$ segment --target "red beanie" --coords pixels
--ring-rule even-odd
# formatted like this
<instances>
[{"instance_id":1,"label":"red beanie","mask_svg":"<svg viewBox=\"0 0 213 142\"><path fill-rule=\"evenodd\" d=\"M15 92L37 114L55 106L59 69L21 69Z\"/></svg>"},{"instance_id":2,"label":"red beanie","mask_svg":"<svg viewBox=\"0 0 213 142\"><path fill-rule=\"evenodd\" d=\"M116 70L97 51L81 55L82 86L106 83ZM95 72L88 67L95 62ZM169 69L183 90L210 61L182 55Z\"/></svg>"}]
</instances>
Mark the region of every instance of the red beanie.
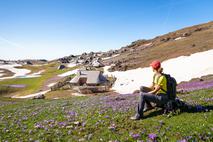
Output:
<instances>
[{"instance_id":1,"label":"red beanie","mask_svg":"<svg viewBox=\"0 0 213 142\"><path fill-rule=\"evenodd\" d=\"M157 70L158 69L162 66L161 65L160 61L156 60L154 61L149 65L152 67L152 68Z\"/></svg>"}]
</instances>

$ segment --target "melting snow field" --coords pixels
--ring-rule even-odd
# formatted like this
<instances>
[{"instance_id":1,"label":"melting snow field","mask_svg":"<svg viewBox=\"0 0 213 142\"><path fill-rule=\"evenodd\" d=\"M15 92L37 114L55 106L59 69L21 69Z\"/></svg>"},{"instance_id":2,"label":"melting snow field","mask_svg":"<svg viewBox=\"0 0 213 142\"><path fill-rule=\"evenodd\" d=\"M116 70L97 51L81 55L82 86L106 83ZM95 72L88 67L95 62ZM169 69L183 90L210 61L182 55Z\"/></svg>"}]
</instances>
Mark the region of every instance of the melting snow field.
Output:
<instances>
[{"instance_id":1,"label":"melting snow field","mask_svg":"<svg viewBox=\"0 0 213 142\"><path fill-rule=\"evenodd\" d=\"M29 78L40 77L41 75L45 70L41 70L41 71L35 73L29 74L31 71L27 69L22 69L16 68L14 67L19 67L23 65L17 64L8 64L10 65L6 64L8 65L0 65L0 68L8 70L14 73L14 74L13 76L0 78L0 81L1 80L7 79L18 78ZM2 70L0 73L0 76L0 77L4 75L2 73L1 75Z\"/></svg>"},{"instance_id":2,"label":"melting snow field","mask_svg":"<svg viewBox=\"0 0 213 142\"><path fill-rule=\"evenodd\" d=\"M41 75L45 70L41 70L41 71L27 75L21 76L17 76L17 78L31 78L40 77Z\"/></svg>"},{"instance_id":3,"label":"melting snow field","mask_svg":"<svg viewBox=\"0 0 213 142\"><path fill-rule=\"evenodd\" d=\"M70 63L66 66L70 68L77 66L77 64L75 63Z\"/></svg>"},{"instance_id":4,"label":"melting snow field","mask_svg":"<svg viewBox=\"0 0 213 142\"><path fill-rule=\"evenodd\" d=\"M19 76L23 76L31 72L30 70L26 69L19 69L14 67L19 67L23 65L17 64L7 64L5 65L0 65L0 68L8 70L14 73L14 75L13 76L0 78L0 80L6 79L10 79L15 78Z\"/></svg>"},{"instance_id":5,"label":"melting snow field","mask_svg":"<svg viewBox=\"0 0 213 142\"><path fill-rule=\"evenodd\" d=\"M162 67L164 68L164 73L172 74L173 78L174 76L179 84L182 81L188 81L193 78L197 78L206 75L213 74L213 50L208 50L210 51L201 52L193 54L189 56L181 56L177 58L167 60L162 63ZM133 70L123 71L108 72L107 70L110 66L106 66L105 68L104 66L104 74L110 76L115 76L117 79L112 89L121 94L131 93L135 90L138 90L140 86L145 85L145 86L149 86L150 85L152 81L153 75L152 69L150 67L144 68L138 68Z\"/></svg>"}]
</instances>

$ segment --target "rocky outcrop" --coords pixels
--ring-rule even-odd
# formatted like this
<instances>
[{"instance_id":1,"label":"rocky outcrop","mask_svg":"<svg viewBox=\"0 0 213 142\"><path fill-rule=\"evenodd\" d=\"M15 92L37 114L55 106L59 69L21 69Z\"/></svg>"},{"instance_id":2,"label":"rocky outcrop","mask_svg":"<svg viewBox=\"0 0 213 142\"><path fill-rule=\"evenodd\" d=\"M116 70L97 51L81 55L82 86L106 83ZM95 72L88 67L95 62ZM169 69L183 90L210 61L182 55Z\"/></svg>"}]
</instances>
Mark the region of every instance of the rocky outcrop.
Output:
<instances>
[{"instance_id":1,"label":"rocky outcrop","mask_svg":"<svg viewBox=\"0 0 213 142\"><path fill-rule=\"evenodd\" d=\"M117 60L119 61L116 61L112 63L110 68L109 69L110 72L117 71L126 71L128 69L128 65L121 61L121 60Z\"/></svg>"},{"instance_id":2,"label":"rocky outcrop","mask_svg":"<svg viewBox=\"0 0 213 142\"><path fill-rule=\"evenodd\" d=\"M100 52L96 53L92 52L88 53L84 53L80 55L76 58L74 62L77 64L81 64L85 66L98 67L103 67L104 65L101 61L101 57L104 56L104 53Z\"/></svg>"},{"instance_id":3,"label":"rocky outcrop","mask_svg":"<svg viewBox=\"0 0 213 142\"><path fill-rule=\"evenodd\" d=\"M69 76L70 77L66 77L53 86L51 87L51 91L54 91L62 89L68 89L72 86L69 85L69 81L73 78Z\"/></svg>"},{"instance_id":4,"label":"rocky outcrop","mask_svg":"<svg viewBox=\"0 0 213 142\"><path fill-rule=\"evenodd\" d=\"M72 55L68 56L62 58L59 58L58 61L63 64L69 63L76 59L76 56Z\"/></svg>"}]
</instances>

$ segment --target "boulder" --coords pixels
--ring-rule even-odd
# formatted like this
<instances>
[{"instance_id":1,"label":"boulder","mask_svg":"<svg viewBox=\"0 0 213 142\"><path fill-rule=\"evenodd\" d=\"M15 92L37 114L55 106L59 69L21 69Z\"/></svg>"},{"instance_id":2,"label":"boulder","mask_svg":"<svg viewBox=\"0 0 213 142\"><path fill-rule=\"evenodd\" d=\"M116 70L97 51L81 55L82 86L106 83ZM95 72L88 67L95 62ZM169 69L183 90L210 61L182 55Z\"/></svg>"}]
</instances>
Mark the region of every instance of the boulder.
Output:
<instances>
[{"instance_id":1,"label":"boulder","mask_svg":"<svg viewBox=\"0 0 213 142\"><path fill-rule=\"evenodd\" d=\"M168 37L164 37L166 38L162 38L161 41L166 42L170 40L172 38Z\"/></svg>"},{"instance_id":2,"label":"boulder","mask_svg":"<svg viewBox=\"0 0 213 142\"><path fill-rule=\"evenodd\" d=\"M85 51L82 55L82 56L86 56L87 54Z\"/></svg>"},{"instance_id":3,"label":"boulder","mask_svg":"<svg viewBox=\"0 0 213 142\"><path fill-rule=\"evenodd\" d=\"M104 64L99 61L100 60L96 60L92 62L92 66L97 68L101 67L104 67Z\"/></svg>"},{"instance_id":4,"label":"boulder","mask_svg":"<svg viewBox=\"0 0 213 142\"><path fill-rule=\"evenodd\" d=\"M43 94L39 94L41 95L38 95L32 98L35 99L45 99L45 95Z\"/></svg>"},{"instance_id":5,"label":"boulder","mask_svg":"<svg viewBox=\"0 0 213 142\"><path fill-rule=\"evenodd\" d=\"M34 64L30 61L27 61L26 64L28 65L32 65Z\"/></svg>"},{"instance_id":6,"label":"boulder","mask_svg":"<svg viewBox=\"0 0 213 142\"><path fill-rule=\"evenodd\" d=\"M198 28L197 28L193 31L196 31L194 32L201 31L204 29L200 27Z\"/></svg>"},{"instance_id":7,"label":"boulder","mask_svg":"<svg viewBox=\"0 0 213 142\"><path fill-rule=\"evenodd\" d=\"M69 59L65 58L61 58L58 60L62 63L69 63Z\"/></svg>"},{"instance_id":8,"label":"boulder","mask_svg":"<svg viewBox=\"0 0 213 142\"><path fill-rule=\"evenodd\" d=\"M92 56L94 55L94 52L91 52L87 55Z\"/></svg>"},{"instance_id":9,"label":"boulder","mask_svg":"<svg viewBox=\"0 0 213 142\"><path fill-rule=\"evenodd\" d=\"M192 34L188 32L184 33L181 35L184 37L190 36Z\"/></svg>"},{"instance_id":10,"label":"boulder","mask_svg":"<svg viewBox=\"0 0 213 142\"><path fill-rule=\"evenodd\" d=\"M192 47L195 47L196 45L197 44L192 44Z\"/></svg>"},{"instance_id":11,"label":"boulder","mask_svg":"<svg viewBox=\"0 0 213 142\"><path fill-rule=\"evenodd\" d=\"M58 70L61 70L66 68L66 66L64 65L59 65L58 68Z\"/></svg>"}]
</instances>

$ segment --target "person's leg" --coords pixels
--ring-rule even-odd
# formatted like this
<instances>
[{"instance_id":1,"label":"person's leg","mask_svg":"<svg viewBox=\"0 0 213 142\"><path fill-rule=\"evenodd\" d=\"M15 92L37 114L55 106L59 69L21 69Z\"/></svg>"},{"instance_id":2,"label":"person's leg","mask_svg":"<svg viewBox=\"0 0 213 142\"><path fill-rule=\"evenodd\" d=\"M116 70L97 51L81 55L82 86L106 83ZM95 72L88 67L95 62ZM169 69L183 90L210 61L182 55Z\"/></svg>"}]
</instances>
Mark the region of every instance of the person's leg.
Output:
<instances>
[{"instance_id":1,"label":"person's leg","mask_svg":"<svg viewBox=\"0 0 213 142\"><path fill-rule=\"evenodd\" d=\"M140 95L140 99L137 109L137 115L138 113L141 118L143 116L143 112L144 110L145 104L150 104L151 106L150 102L153 102L153 99L155 103L156 101L156 99L154 94L145 93L141 93Z\"/></svg>"},{"instance_id":2,"label":"person's leg","mask_svg":"<svg viewBox=\"0 0 213 142\"><path fill-rule=\"evenodd\" d=\"M137 120L143 117L143 112L145 104L145 102L150 102L148 103L152 102L155 103L159 105L161 105L165 103L166 103L167 99L167 97L154 95L154 94L145 93L141 93L140 96L140 101L137 107L137 112L135 116L136 116L136 120Z\"/></svg>"},{"instance_id":3,"label":"person's leg","mask_svg":"<svg viewBox=\"0 0 213 142\"><path fill-rule=\"evenodd\" d=\"M145 86L141 86L140 89L141 94L143 91L143 93L147 93L151 91L151 88ZM151 102L147 102L146 100L144 108L147 109L154 107L149 103Z\"/></svg>"},{"instance_id":4,"label":"person's leg","mask_svg":"<svg viewBox=\"0 0 213 142\"><path fill-rule=\"evenodd\" d=\"M140 92L142 92L146 93L151 91L151 88L145 86L141 86L140 88Z\"/></svg>"},{"instance_id":5,"label":"person's leg","mask_svg":"<svg viewBox=\"0 0 213 142\"><path fill-rule=\"evenodd\" d=\"M137 114L136 112L135 116L131 117L130 119L134 120L138 120L142 118L143 116L143 111L146 104L146 98L145 100L146 97L144 96L154 96L152 94L141 92L140 95L140 100L136 109Z\"/></svg>"}]
</instances>

